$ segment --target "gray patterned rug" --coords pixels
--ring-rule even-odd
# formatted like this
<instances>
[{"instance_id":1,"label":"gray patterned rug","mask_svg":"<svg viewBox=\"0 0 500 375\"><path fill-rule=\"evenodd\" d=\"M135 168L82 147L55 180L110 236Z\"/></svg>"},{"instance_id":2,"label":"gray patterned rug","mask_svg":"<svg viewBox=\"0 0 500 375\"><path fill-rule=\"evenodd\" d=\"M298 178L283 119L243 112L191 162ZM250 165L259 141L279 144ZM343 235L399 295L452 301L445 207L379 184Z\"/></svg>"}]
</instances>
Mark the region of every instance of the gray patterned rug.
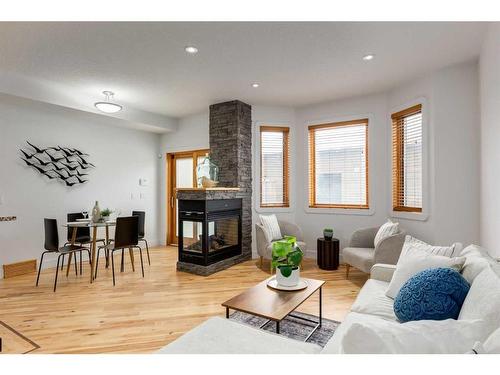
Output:
<instances>
[{"instance_id":1,"label":"gray patterned rug","mask_svg":"<svg viewBox=\"0 0 500 375\"><path fill-rule=\"evenodd\" d=\"M288 316L281 322L280 329L280 334L289 338L300 341L304 341L314 327L313 323L305 321ZM340 322L323 318L322 321L322 326L316 330L307 342L314 343L322 347L324 347L329 340L333 335L335 331L340 324ZM230 316L230 318L245 324L258 328L264 323L267 319L251 315L246 313L235 311ZM276 327L275 322L271 321L261 329L275 333ZM299 312L295 312L292 314L305 318L313 320L317 320L317 317L309 314Z\"/></svg>"}]
</instances>

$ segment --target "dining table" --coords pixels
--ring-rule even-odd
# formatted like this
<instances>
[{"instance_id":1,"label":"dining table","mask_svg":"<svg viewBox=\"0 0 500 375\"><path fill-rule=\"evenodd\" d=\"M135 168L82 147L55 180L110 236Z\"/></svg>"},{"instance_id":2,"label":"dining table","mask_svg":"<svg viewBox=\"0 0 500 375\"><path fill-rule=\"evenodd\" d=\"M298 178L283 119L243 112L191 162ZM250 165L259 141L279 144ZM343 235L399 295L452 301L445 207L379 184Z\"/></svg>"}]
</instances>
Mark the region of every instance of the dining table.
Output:
<instances>
[{"instance_id":1,"label":"dining table","mask_svg":"<svg viewBox=\"0 0 500 375\"><path fill-rule=\"evenodd\" d=\"M78 228L91 228L92 233L91 238L91 262L90 283L92 283L95 277L96 265L96 254L97 246L96 248L97 232L98 228L105 228L105 237L106 245L110 244L109 233L109 228L116 226L116 221L109 220L111 221L94 222L90 219L80 219L73 222L68 222L62 226L69 228L73 228L71 235L71 245L75 245L76 240L77 236L77 232ZM73 253L69 253L69 260L67 266L66 275L68 276L71 266L72 257ZM133 256L131 253L131 261L133 265Z\"/></svg>"}]
</instances>

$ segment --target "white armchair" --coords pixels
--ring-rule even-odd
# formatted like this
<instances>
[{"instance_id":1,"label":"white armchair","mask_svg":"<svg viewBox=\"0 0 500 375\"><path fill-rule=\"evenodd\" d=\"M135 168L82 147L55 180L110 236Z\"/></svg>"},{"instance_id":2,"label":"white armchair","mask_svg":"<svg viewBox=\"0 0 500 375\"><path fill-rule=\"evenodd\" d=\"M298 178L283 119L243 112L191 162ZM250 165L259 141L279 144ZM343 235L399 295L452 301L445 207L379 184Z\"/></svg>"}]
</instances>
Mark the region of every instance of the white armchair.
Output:
<instances>
[{"instance_id":1,"label":"white armchair","mask_svg":"<svg viewBox=\"0 0 500 375\"><path fill-rule=\"evenodd\" d=\"M260 224L255 224L256 230L256 243L257 251L260 257L260 267L262 268L263 263L263 259L272 260L272 250L273 242L277 242L271 240L271 236L265 228ZM291 236L295 236L297 240L297 244L301 250L305 253L306 251L306 245L303 241L303 235L301 229L295 224L286 221L278 220L278 225L279 223L281 233L283 236L287 235ZM272 264L270 264L270 272L272 273L273 269Z\"/></svg>"},{"instance_id":2,"label":"white armchair","mask_svg":"<svg viewBox=\"0 0 500 375\"><path fill-rule=\"evenodd\" d=\"M399 258L405 240L406 232L401 230L399 232L380 241L376 247L374 245L374 239L379 228L376 227L372 228L361 229L354 232L350 239L349 246L342 250L342 255L343 261L346 265L346 278L348 278L351 265L365 273L369 273L373 266L378 263L395 265Z\"/></svg>"}]
</instances>

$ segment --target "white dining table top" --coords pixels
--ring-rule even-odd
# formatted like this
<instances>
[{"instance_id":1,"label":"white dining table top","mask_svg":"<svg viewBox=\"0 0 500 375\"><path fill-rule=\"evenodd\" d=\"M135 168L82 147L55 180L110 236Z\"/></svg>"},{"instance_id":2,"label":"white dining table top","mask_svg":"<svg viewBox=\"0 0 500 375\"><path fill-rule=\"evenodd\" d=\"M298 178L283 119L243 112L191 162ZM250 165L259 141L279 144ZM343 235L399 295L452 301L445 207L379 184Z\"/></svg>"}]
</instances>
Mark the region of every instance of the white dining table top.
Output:
<instances>
[{"instance_id":1,"label":"white dining table top","mask_svg":"<svg viewBox=\"0 0 500 375\"><path fill-rule=\"evenodd\" d=\"M114 226L116 225L116 221L112 221L100 222L95 223L90 221L77 221L73 222L68 222L62 226L69 227L101 227Z\"/></svg>"}]
</instances>

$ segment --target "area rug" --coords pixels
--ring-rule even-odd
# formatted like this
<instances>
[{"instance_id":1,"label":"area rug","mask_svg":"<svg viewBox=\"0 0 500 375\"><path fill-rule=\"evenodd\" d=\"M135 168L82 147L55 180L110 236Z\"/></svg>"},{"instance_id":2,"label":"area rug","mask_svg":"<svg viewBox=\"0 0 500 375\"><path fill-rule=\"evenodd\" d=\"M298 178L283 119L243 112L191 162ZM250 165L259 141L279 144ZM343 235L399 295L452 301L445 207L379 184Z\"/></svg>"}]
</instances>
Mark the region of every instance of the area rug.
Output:
<instances>
[{"instance_id":1,"label":"area rug","mask_svg":"<svg viewBox=\"0 0 500 375\"><path fill-rule=\"evenodd\" d=\"M305 321L288 316L280 323L280 334L289 338L300 341L304 341L314 327L314 323ZM340 324L340 322L323 318L322 321L322 326L316 330L307 342L317 344L323 348L333 335L335 331ZM258 328L268 320L266 319L242 312L236 311L230 315L230 318L245 324ZM270 321L261 329L274 333L276 330L276 322ZM299 312L295 312L292 314L305 318L317 321L319 317L308 314Z\"/></svg>"}]
</instances>

